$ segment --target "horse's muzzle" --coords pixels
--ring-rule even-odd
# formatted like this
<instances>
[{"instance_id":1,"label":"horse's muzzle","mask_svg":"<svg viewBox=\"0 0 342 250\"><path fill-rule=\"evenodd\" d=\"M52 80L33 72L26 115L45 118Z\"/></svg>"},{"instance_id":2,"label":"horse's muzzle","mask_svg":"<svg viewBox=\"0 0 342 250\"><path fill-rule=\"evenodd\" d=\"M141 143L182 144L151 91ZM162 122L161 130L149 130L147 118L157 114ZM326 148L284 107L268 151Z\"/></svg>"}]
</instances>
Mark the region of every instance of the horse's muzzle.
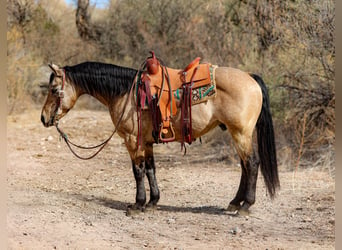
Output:
<instances>
[{"instance_id":1,"label":"horse's muzzle","mask_svg":"<svg viewBox=\"0 0 342 250\"><path fill-rule=\"evenodd\" d=\"M44 115L41 115L41 121L45 127L48 127L53 125L53 121L51 118L49 121L45 121L45 119Z\"/></svg>"},{"instance_id":2,"label":"horse's muzzle","mask_svg":"<svg viewBox=\"0 0 342 250\"><path fill-rule=\"evenodd\" d=\"M45 121L45 118L42 114L41 117L41 121L46 128L48 125Z\"/></svg>"}]
</instances>

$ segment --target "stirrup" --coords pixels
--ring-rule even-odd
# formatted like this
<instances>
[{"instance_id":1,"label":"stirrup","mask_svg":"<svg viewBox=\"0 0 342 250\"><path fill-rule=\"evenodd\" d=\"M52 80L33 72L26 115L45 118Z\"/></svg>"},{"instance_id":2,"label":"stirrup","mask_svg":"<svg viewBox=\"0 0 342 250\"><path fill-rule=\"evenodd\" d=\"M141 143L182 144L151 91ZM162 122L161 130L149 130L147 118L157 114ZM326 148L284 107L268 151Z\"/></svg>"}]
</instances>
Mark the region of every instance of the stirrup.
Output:
<instances>
[{"instance_id":1,"label":"stirrup","mask_svg":"<svg viewBox=\"0 0 342 250\"><path fill-rule=\"evenodd\" d=\"M168 138L163 138L163 133L164 127L162 122L161 125L161 126L159 134L159 140L163 142L171 142L175 140L175 133L172 125L170 122L170 128L169 132L170 131L172 135L172 137Z\"/></svg>"}]
</instances>

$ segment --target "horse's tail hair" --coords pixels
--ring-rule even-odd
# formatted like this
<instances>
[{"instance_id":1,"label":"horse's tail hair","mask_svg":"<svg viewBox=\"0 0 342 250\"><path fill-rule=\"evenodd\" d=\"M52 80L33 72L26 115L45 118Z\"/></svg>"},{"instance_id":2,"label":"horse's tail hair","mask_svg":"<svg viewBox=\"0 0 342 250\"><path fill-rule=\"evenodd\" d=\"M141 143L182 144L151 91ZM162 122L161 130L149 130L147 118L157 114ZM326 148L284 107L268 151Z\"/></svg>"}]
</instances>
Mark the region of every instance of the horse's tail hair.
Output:
<instances>
[{"instance_id":1,"label":"horse's tail hair","mask_svg":"<svg viewBox=\"0 0 342 250\"><path fill-rule=\"evenodd\" d=\"M280 186L278 171L276 152L275 140L273 124L270 108L268 91L266 86L264 82L261 77L255 74L250 75L256 80L260 87L262 91L263 100L261 113L260 114L256 125L257 129L258 152L260 160L260 166L262 174L264 178L265 184L269 193L272 199L275 195L276 191Z\"/></svg>"}]
</instances>

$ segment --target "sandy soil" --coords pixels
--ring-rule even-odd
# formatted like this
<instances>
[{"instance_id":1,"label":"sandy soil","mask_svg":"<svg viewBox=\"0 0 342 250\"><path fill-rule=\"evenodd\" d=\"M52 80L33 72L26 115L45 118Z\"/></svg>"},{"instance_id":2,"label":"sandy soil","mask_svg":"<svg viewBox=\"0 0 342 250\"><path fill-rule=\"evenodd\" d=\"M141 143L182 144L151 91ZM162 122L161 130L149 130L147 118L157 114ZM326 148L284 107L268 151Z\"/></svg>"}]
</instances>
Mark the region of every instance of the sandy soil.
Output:
<instances>
[{"instance_id":1,"label":"sandy soil","mask_svg":"<svg viewBox=\"0 0 342 250\"><path fill-rule=\"evenodd\" d=\"M280 165L281 190L273 202L267 195L261 174L258 181L257 199L249 217L234 216L229 214L224 210L237 191L240 178L240 167L226 155L234 153L221 143L213 143L208 136L203 139L203 144L196 142L189 146L186 157L180 152L180 144L157 145L155 151L156 165L161 197L157 210L133 216L126 216L126 207L135 200L135 183L128 154L121 139L115 136L101 153L94 159L87 161L80 160L73 156L63 142L59 140L56 128L45 129L40 122L40 110L33 110L22 114L9 116L7 128L8 146L8 214L7 218L8 244L10 249L265 249L334 249L335 239L335 181L328 173L317 169L299 170L295 173ZM107 112L95 111L73 110L62 121L61 125L73 141L85 145L97 144L111 134L113 128ZM90 152L80 152L86 155Z\"/></svg>"}]
</instances>

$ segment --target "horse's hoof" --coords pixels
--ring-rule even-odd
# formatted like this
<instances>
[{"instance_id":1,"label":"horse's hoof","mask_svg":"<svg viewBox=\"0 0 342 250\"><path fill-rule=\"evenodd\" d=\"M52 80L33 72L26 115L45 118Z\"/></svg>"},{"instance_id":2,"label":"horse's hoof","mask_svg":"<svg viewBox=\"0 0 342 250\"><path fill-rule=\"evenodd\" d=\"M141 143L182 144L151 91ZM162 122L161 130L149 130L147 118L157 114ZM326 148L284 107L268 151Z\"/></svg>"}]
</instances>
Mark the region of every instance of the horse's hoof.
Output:
<instances>
[{"instance_id":1,"label":"horse's hoof","mask_svg":"<svg viewBox=\"0 0 342 250\"><path fill-rule=\"evenodd\" d=\"M249 216L249 210L243 209L239 209L238 212L239 215L242 216Z\"/></svg>"},{"instance_id":2,"label":"horse's hoof","mask_svg":"<svg viewBox=\"0 0 342 250\"><path fill-rule=\"evenodd\" d=\"M152 203L148 203L145 208L145 210L146 212L151 211L157 210L157 205Z\"/></svg>"},{"instance_id":3,"label":"horse's hoof","mask_svg":"<svg viewBox=\"0 0 342 250\"><path fill-rule=\"evenodd\" d=\"M126 212L126 216L131 216L139 214L145 211L145 208L141 206L138 206L136 204L128 206Z\"/></svg>"},{"instance_id":4,"label":"horse's hoof","mask_svg":"<svg viewBox=\"0 0 342 250\"><path fill-rule=\"evenodd\" d=\"M238 205L230 204L229 205L227 209L228 212L233 212L231 213L237 212L240 208L242 206Z\"/></svg>"}]
</instances>

